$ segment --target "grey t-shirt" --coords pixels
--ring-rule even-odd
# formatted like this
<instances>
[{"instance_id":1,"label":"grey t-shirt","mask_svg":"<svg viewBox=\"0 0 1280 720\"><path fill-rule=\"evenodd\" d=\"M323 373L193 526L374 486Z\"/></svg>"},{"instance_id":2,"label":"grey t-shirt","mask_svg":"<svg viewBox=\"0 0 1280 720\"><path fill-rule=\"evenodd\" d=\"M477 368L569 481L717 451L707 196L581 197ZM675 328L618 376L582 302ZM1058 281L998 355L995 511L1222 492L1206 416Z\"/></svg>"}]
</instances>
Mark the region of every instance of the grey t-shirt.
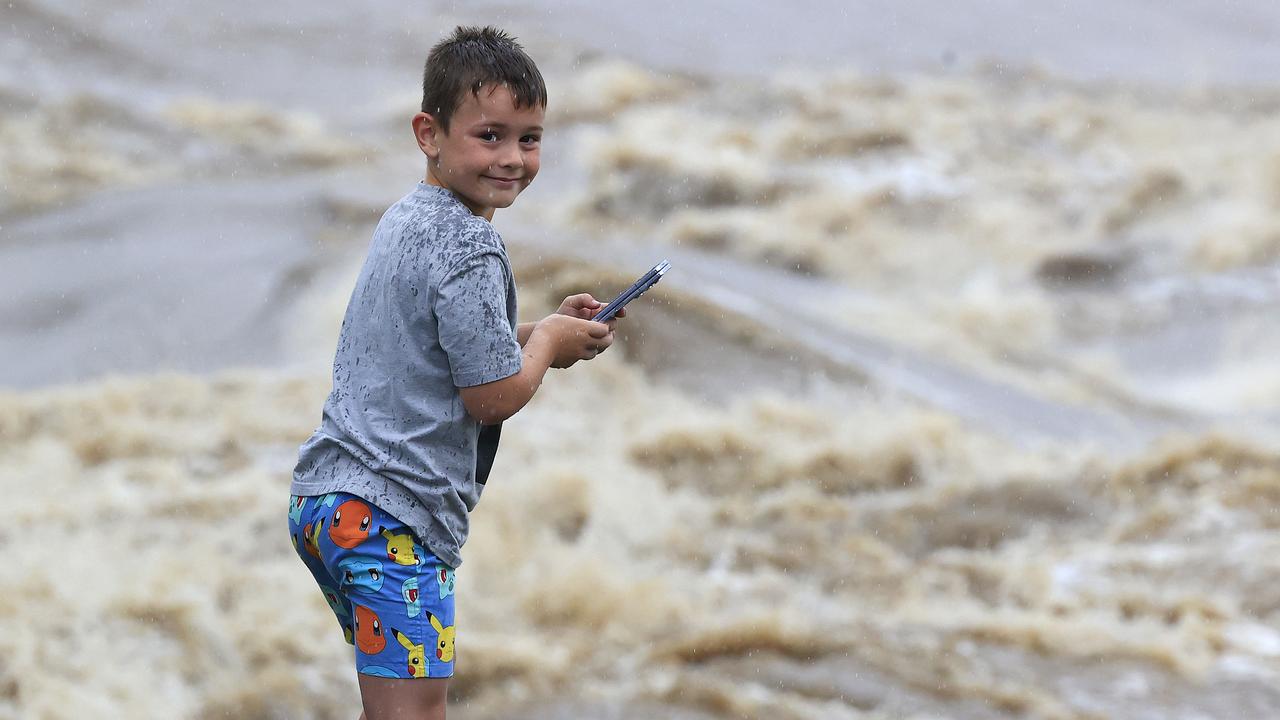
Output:
<instances>
[{"instance_id":1,"label":"grey t-shirt","mask_svg":"<svg viewBox=\"0 0 1280 720\"><path fill-rule=\"evenodd\" d=\"M516 287L502 238L486 220L474 215L450 191L420 182L416 189L388 209L376 229L343 322L334 363L332 391L324 404L322 423L300 449L290 493L301 496L343 491L365 498L409 526L433 554L452 567L461 564L460 549L468 535L468 514L479 500L496 448L501 425L483 427L467 413L457 389L503 379L521 370L522 354L516 338Z\"/></svg>"}]
</instances>

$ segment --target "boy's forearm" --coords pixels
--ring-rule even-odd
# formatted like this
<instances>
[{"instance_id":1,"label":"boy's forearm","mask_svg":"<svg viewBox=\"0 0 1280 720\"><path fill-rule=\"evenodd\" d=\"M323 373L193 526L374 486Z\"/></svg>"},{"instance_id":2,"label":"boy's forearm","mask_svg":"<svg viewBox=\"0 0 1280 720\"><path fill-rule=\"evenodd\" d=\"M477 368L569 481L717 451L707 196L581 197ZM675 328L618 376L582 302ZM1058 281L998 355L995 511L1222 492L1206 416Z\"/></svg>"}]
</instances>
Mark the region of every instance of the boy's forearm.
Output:
<instances>
[{"instance_id":1,"label":"boy's forearm","mask_svg":"<svg viewBox=\"0 0 1280 720\"><path fill-rule=\"evenodd\" d=\"M526 345L536 323L534 322L528 322L519 324L516 332L518 344L522 347Z\"/></svg>"},{"instance_id":2,"label":"boy's forearm","mask_svg":"<svg viewBox=\"0 0 1280 720\"><path fill-rule=\"evenodd\" d=\"M541 383L547 371L555 360L555 350L551 339L546 333L534 333L531 328L529 337L523 347L523 362L520 374L523 381L529 384L529 395L531 398Z\"/></svg>"}]
</instances>

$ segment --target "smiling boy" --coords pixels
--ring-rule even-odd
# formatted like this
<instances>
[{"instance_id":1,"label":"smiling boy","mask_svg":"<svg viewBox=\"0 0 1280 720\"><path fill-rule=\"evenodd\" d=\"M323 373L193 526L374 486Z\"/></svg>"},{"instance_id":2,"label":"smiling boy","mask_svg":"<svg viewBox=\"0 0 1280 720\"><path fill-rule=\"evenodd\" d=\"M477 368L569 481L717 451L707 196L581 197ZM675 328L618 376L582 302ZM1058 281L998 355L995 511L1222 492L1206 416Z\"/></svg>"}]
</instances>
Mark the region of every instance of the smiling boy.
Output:
<instances>
[{"instance_id":1,"label":"smiling boy","mask_svg":"<svg viewBox=\"0 0 1280 720\"><path fill-rule=\"evenodd\" d=\"M377 227L346 312L335 355L332 390L324 405L321 425L301 447L290 491L289 529L299 556L314 576L355 651L364 718L443 718L454 656L454 576L468 532L468 519L488 479L503 422L530 401L548 370L591 359L611 345L616 324L589 320L602 305L587 293L567 297L557 312L535 323L516 324L516 286L504 243L490 223L496 209L510 206L538 174L547 94L538 67L512 38L498 29L461 27L431 50L424 69L422 106L411 122L416 141L427 160L424 180L386 211Z\"/></svg>"}]
</instances>

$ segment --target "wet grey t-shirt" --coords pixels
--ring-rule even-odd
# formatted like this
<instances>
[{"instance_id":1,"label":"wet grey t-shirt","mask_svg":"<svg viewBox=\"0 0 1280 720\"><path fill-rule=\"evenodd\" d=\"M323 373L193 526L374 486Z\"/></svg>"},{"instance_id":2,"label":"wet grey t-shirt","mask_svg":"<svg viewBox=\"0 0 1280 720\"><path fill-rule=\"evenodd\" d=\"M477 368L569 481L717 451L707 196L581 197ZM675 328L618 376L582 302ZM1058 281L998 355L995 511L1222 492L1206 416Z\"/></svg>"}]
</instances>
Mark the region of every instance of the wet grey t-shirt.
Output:
<instances>
[{"instance_id":1,"label":"wet grey t-shirt","mask_svg":"<svg viewBox=\"0 0 1280 720\"><path fill-rule=\"evenodd\" d=\"M510 377L521 369L522 354L516 338L516 288L502 239L487 221L471 213L451 192L420 182L415 190L388 209L376 229L343 322L334 364L332 391L324 404L322 424L301 447L290 493L305 496L343 490L366 499L412 528L430 551L455 568L468 532L468 515L478 501L496 450L500 425L483 427L467 413L458 389Z\"/></svg>"}]
</instances>

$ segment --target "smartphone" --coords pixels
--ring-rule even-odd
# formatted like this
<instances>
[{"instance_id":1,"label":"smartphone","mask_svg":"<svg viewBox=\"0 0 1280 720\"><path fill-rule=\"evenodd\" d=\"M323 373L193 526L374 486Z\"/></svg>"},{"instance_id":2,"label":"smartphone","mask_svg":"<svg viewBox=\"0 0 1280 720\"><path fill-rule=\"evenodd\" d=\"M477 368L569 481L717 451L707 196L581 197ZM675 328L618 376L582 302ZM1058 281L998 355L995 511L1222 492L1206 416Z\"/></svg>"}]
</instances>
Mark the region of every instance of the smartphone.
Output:
<instances>
[{"instance_id":1,"label":"smartphone","mask_svg":"<svg viewBox=\"0 0 1280 720\"><path fill-rule=\"evenodd\" d=\"M599 322L608 322L628 303L645 292L660 280L670 267L670 263L665 260L656 265L638 280L627 290L622 293L598 312L591 320Z\"/></svg>"}]
</instances>

